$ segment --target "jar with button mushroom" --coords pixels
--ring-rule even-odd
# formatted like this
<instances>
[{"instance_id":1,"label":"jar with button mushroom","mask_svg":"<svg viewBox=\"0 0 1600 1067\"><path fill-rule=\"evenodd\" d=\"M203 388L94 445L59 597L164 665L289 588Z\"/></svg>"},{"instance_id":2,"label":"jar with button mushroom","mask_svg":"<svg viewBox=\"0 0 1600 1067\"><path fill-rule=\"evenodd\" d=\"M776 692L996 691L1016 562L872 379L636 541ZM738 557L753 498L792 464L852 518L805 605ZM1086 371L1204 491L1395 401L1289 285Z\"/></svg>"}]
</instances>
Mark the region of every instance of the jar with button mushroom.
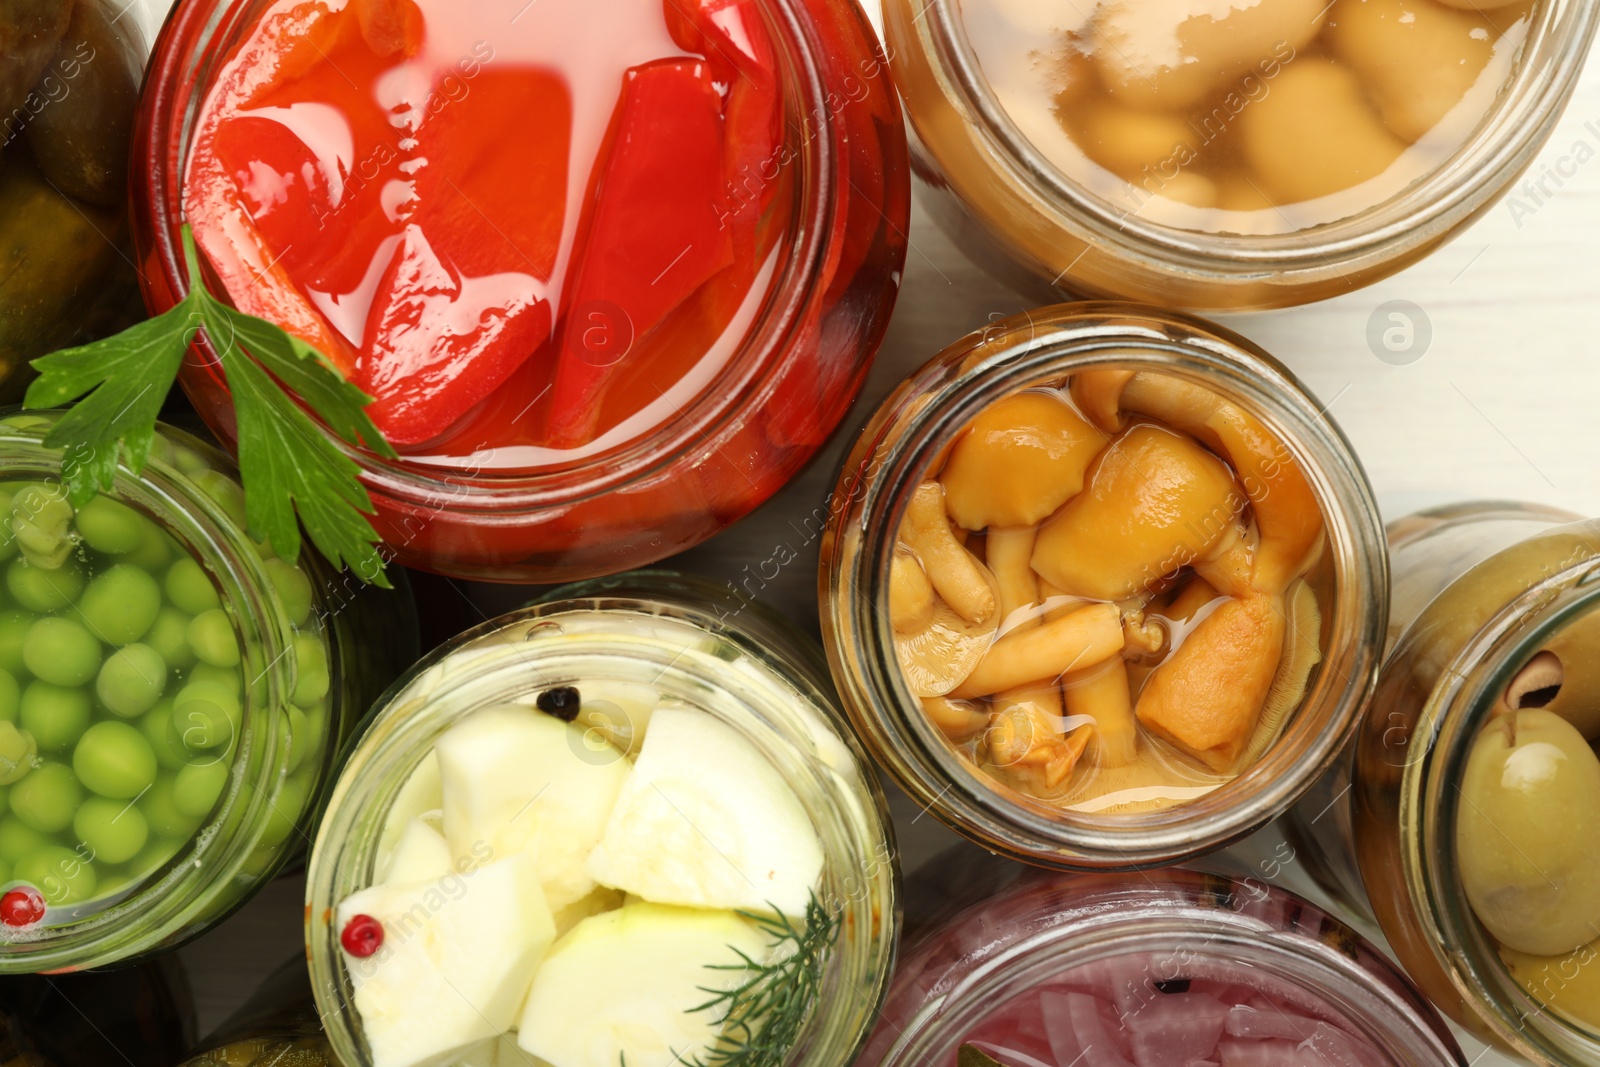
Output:
<instances>
[{"instance_id":1,"label":"jar with button mushroom","mask_svg":"<svg viewBox=\"0 0 1600 1067\"><path fill-rule=\"evenodd\" d=\"M1130 298L1195 309L1237 310L1298 305L1352 291L1412 264L1448 240L1505 194L1542 148L1575 87L1600 11L1579 0L1298 0L1067 3L1056 0L887 0L884 18L896 75L914 131L913 166L926 181L930 211L966 250L1003 280L1030 292Z\"/></svg>"},{"instance_id":2,"label":"jar with button mushroom","mask_svg":"<svg viewBox=\"0 0 1600 1067\"><path fill-rule=\"evenodd\" d=\"M1489 502L1435 509L1401 519L1390 527L1395 582L1388 655L1375 698L1347 756L1288 817L1287 831L1317 880L1355 914L1378 922L1403 965L1443 1011L1484 1038L1544 1065L1600 1061L1600 737L1600 523L1543 506Z\"/></svg>"},{"instance_id":3,"label":"jar with button mushroom","mask_svg":"<svg viewBox=\"0 0 1600 1067\"><path fill-rule=\"evenodd\" d=\"M112 490L84 499L73 496L62 476L63 454L45 443L63 414L32 412L0 418L0 959L0 973L57 972L121 964L178 946L222 920L302 849L334 769L341 739L356 715L416 654L415 618L406 589L385 593L328 571L309 552L297 565L250 538L236 472L224 454L179 431L159 426L142 475L117 466Z\"/></svg>"},{"instance_id":4,"label":"jar with button mushroom","mask_svg":"<svg viewBox=\"0 0 1600 1067\"><path fill-rule=\"evenodd\" d=\"M1388 578L1376 508L1360 465L1325 412L1279 364L1244 340L1195 320L1129 305L1089 304L1053 307L995 324L947 349L895 391L863 431L842 472L822 551L821 612L831 666L852 720L877 756L916 800L982 845L1031 862L1071 868L1121 868L1171 863L1224 846L1278 815L1332 764L1375 680Z\"/></svg>"}]
</instances>

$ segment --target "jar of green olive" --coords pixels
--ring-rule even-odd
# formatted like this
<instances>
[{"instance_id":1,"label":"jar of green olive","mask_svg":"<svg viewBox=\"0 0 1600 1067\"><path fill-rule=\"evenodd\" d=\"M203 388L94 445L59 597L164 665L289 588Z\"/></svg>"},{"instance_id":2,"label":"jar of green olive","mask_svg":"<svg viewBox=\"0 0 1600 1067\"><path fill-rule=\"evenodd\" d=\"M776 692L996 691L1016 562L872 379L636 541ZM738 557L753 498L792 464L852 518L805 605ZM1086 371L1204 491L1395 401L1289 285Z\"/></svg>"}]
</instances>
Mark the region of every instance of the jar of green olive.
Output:
<instances>
[{"instance_id":1,"label":"jar of green olive","mask_svg":"<svg viewBox=\"0 0 1600 1067\"><path fill-rule=\"evenodd\" d=\"M142 476L119 467L112 491L75 502L61 479L62 453L43 442L59 416L28 413L0 420L0 972L62 971L121 963L174 947L219 922L305 845L347 725L415 654L415 620L407 592L383 594L321 567L308 550L297 565L250 539L245 528L243 492L226 456L182 432L160 426Z\"/></svg>"},{"instance_id":2,"label":"jar of green olive","mask_svg":"<svg viewBox=\"0 0 1600 1067\"><path fill-rule=\"evenodd\" d=\"M1387 662L1350 754L1288 817L1286 831L1317 880L1350 910L1376 920L1405 968L1440 1009L1481 1036L1541 1064L1600 1063L1600 759L1593 748L1600 739L1600 523L1544 507L1494 502L1433 509L1389 526L1394 581Z\"/></svg>"}]
</instances>

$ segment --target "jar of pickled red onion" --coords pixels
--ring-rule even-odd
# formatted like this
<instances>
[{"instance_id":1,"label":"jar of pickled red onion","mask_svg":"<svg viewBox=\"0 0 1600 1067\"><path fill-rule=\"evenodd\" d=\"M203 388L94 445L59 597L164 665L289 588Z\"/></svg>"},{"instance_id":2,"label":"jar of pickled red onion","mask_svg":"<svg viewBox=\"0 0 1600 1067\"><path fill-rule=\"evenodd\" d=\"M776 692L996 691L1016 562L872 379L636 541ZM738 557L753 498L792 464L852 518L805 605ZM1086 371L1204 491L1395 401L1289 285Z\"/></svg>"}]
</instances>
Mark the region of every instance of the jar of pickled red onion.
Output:
<instances>
[{"instance_id":1,"label":"jar of pickled red onion","mask_svg":"<svg viewBox=\"0 0 1600 1067\"><path fill-rule=\"evenodd\" d=\"M1024 291L1136 299L1196 309L1230 310L1298 305L1352 291L1414 263L1460 231L1509 189L1547 141L1577 82L1600 13L1592 4L1560 0L1268 0L1253 4L1063 4L1032 0L888 0L884 16L896 75L915 134L913 164L927 182L934 217L981 263Z\"/></svg>"},{"instance_id":2,"label":"jar of pickled red onion","mask_svg":"<svg viewBox=\"0 0 1600 1067\"><path fill-rule=\"evenodd\" d=\"M1486 501L1435 509L1401 519L1389 528L1395 580L1388 658L1376 694L1347 757L1290 814L1285 829L1315 878L1355 915L1376 920L1401 963L1441 1010L1489 1041L1541 1064L1592 1062L1600 1055L1600 986L1595 982L1600 863L1591 796L1600 797L1596 666L1600 637L1600 524L1538 505Z\"/></svg>"},{"instance_id":3,"label":"jar of pickled red onion","mask_svg":"<svg viewBox=\"0 0 1600 1067\"><path fill-rule=\"evenodd\" d=\"M825 645L847 712L875 755L917 802L984 847L1037 864L1069 868L1133 868L1169 864L1225 846L1278 816L1333 764L1372 690L1382 647L1388 571L1377 508L1360 463L1328 415L1282 365L1245 340L1196 320L1126 304L1077 304L1044 309L998 323L944 350L890 396L863 430L841 473L823 546L820 582Z\"/></svg>"},{"instance_id":4,"label":"jar of pickled red onion","mask_svg":"<svg viewBox=\"0 0 1600 1067\"><path fill-rule=\"evenodd\" d=\"M1108 1067L1210 1062L1343 1067L1466 1063L1444 1022L1401 972L1355 931L1285 890L1258 881L1175 869L1142 875L1032 873L1011 889L962 911L922 939L902 958L879 1026L867 1046L868 1061L890 1067L919 1064L1018 1067L1087 1063Z\"/></svg>"},{"instance_id":5,"label":"jar of pickled red onion","mask_svg":"<svg viewBox=\"0 0 1600 1067\"><path fill-rule=\"evenodd\" d=\"M178 234L191 224L218 294L312 343L375 400L368 412L401 457L393 462L351 449L376 509L374 524L396 562L458 577L547 583L615 573L691 547L753 510L801 468L849 408L885 330L905 259L909 182L900 110L874 32L855 3L773 0L667 5L641 0L507 0L464 6L437 0L372 0L350 5L198 0L178 5L156 48L135 139L135 231L148 303L168 309L188 291ZM216 354L201 342L180 375L184 388L223 441L237 432Z\"/></svg>"}]
</instances>

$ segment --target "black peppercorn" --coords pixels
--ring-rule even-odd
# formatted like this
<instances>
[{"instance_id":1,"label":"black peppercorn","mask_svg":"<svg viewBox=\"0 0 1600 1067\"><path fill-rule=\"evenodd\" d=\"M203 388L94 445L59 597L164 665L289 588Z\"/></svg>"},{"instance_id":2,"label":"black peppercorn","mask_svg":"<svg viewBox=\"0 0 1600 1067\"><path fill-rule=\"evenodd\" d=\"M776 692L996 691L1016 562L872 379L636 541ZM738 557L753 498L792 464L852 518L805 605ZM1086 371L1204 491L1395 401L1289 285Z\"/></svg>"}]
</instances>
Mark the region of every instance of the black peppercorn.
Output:
<instances>
[{"instance_id":1,"label":"black peppercorn","mask_svg":"<svg viewBox=\"0 0 1600 1067\"><path fill-rule=\"evenodd\" d=\"M570 724L577 718L581 705L580 691L574 686L557 686L539 693L536 699L538 709Z\"/></svg>"}]
</instances>

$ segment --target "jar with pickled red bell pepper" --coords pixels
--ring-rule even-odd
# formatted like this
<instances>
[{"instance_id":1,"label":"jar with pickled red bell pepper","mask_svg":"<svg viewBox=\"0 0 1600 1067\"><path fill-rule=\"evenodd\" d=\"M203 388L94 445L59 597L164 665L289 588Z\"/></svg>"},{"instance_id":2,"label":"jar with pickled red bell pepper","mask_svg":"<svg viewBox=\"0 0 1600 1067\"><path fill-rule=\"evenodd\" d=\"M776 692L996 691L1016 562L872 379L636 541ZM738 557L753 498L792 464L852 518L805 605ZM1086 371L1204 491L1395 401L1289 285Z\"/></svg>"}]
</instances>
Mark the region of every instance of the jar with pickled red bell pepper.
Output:
<instances>
[{"instance_id":1,"label":"jar with pickled red bell pepper","mask_svg":"<svg viewBox=\"0 0 1600 1067\"><path fill-rule=\"evenodd\" d=\"M902 957L880 1022L862 1062L891 1067L1166 1067L1220 1062L1224 1067L1459 1067L1467 1062L1443 1021L1406 977L1359 934L1292 894L1249 878L1234 879L1178 869L1135 875L1029 873L1017 886L967 909L934 930Z\"/></svg>"},{"instance_id":2,"label":"jar with pickled red bell pepper","mask_svg":"<svg viewBox=\"0 0 1600 1067\"><path fill-rule=\"evenodd\" d=\"M383 593L325 571L311 558L298 565L251 541L244 526L243 495L227 457L183 432L160 426L142 476L118 469L113 490L76 502L61 479L63 455L43 443L59 415L29 413L0 419L0 945L0 972L55 972L119 964L175 947L220 921L302 849L332 774L341 738L356 714L415 654L415 619L406 592Z\"/></svg>"},{"instance_id":3,"label":"jar with pickled red bell pepper","mask_svg":"<svg viewBox=\"0 0 1600 1067\"><path fill-rule=\"evenodd\" d=\"M1600 523L1542 506L1489 502L1421 511L1390 526L1395 582L1388 660L1349 757L1290 814L1287 830L1319 881L1356 914L1376 919L1401 963L1441 1009L1481 1037L1544 1065L1600 1062L1600 755Z\"/></svg>"},{"instance_id":4,"label":"jar with pickled red bell pepper","mask_svg":"<svg viewBox=\"0 0 1600 1067\"><path fill-rule=\"evenodd\" d=\"M854 1061L887 985L899 924L893 833L874 773L832 702L821 657L790 624L707 580L646 572L562 588L540 604L486 623L433 653L389 691L355 741L317 836L309 867L307 934L314 992L337 1060L352 1067L410 1067L421 1064L671 1067L729 1063L829 1067Z\"/></svg>"},{"instance_id":5,"label":"jar with pickled red bell pepper","mask_svg":"<svg viewBox=\"0 0 1600 1067\"><path fill-rule=\"evenodd\" d=\"M151 304L169 308L187 291L179 225L192 226L218 295L314 344L344 376L375 398L368 412L400 458L355 454L377 512L373 523L398 562L454 576L542 582L592 577L655 561L709 537L768 498L815 453L851 404L886 327L904 260L910 187L900 112L874 32L853 0L704 0L664 5L653 0L504 0L466 5L437 0L230 4L208 0L179 5L154 58L137 137L136 235ZM213 352L202 346L181 374L183 386L224 441L236 434L225 383Z\"/></svg>"},{"instance_id":6,"label":"jar with pickled red bell pepper","mask_svg":"<svg viewBox=\"0 0 1600 1067\"><path fill-rule=\"evenodd\" d=\"M1174 862L1225 846L1283 812L1333 763L1372 688L1381 651L1387 570L1378 511L1358 460L1324 410L1281 365L1243 339L1192 319L1128 305L1084 304L1043 309L996 324L953 345L906 381L872 417L842 469L822 553L821 611L828 652L848 713L874 753L916 800L982 845L1037 864L1118 869Z\"/></svg>"},{"instance_id":7,"label":"jar with pickled red bell pepper","mask_svg":"<svg viewBox=\"0 0 1600 1067\"><path fill-rule=\"evenodd\" d=\"M1266 0L1250 3L1016 0L887 0L884 16L895 72L918 143L915 157L935 218L996 275L1032 291L1129 298L1198 309L1227 310L1298 305L1352 291L1421 259L1461 230L1509 189L1542 148L1575 88L1600 12L1581 0Z\"/></svg>"},{"instance_id":8,"label":"jar with pickled red bell pepper","mask_svg":"<svg viewBox=\"0 0 1600 1067\"><path fill-rule=\"evenodd\" d=\"M143 317L136 276L128 250L127 181L130 143L147 45L123 4L109 0L12 0L0 7L0 406L17 403L34 375L28 361L57 349L112 334Z\"/></svg>"}]
</instances>

